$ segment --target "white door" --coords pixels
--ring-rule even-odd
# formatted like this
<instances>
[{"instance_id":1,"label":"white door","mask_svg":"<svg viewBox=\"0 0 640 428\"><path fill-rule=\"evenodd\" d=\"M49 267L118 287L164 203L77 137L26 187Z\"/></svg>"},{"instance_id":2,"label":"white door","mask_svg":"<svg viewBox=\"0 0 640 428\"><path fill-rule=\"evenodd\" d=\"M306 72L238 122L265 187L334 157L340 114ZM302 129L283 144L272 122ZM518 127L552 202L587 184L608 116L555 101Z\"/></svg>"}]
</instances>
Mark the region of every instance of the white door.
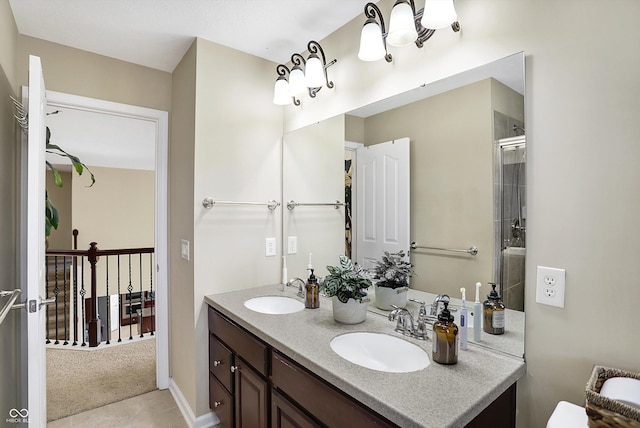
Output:
<instances>
[{"instance_id":1,"label":"white door","mask_svg":"<svg viewBox=\"0 0 640 428\"><path fill-rule=\"evenodd\" d=\"M410 184L409 137L364 147L357 149L356 164L357 179L356 184L356 248L357 262L366 268L372 267L374 262L380 259L384 251L395 252L402 250L408 253L410 242Z\"/></svg>"},{"instance_id":2,"label":"white door","mask_svg":"<svg viewBox=\"0 0 640 428\"><path fill-rule=\"evenodd\" d=\"M22 323L26 328L22 335L22 354L27 356L25 378L22 383L27 389L29 427L42 427L46 425L46 363L45 340L45 313L42 296L45 296L45 179L45 90L40 57L29 56L29 79L28 98L22 97L28 105L29 126L27 139L23 138L22 157L22 218L23 224L21 228L22 261L21 268L23 296L27 303L24 313L27 321Z\"/></svg>"}]
</instances>

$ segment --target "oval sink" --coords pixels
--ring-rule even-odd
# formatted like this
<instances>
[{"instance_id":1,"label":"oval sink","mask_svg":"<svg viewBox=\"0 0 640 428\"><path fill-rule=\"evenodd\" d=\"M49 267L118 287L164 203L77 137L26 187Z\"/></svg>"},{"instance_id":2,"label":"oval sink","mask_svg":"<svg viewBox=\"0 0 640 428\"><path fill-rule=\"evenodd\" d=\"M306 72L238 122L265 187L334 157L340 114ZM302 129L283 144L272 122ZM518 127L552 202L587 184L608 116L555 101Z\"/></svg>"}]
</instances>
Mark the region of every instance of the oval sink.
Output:
<instances>
[{"instance_id":1,"label":"oval sink","mask_svg":"<svg viewBox=\"0 0 640 428\"><path fill-rule=\"evenodd\" d=\"M336 336L330 343L331 349L343 358L355 364L378 371L400 373L412 372L426 368L430 363L427 353L421 348L401 338L385 334L365 332L355 332Z\"/></svg>"},{"instance_id":2,"label":"oval sink","mask_svg":"<svg viewBox=\"0 0 640 428\"><path fill-rule=\"evenodd\" d=\"M269 314L285 314L294 313L303 310L305 306L304 303L292 298L280 296L263 296L250 299L244 302L244 306L251 310L262 313Z\"/></svg>"}]
</instances>

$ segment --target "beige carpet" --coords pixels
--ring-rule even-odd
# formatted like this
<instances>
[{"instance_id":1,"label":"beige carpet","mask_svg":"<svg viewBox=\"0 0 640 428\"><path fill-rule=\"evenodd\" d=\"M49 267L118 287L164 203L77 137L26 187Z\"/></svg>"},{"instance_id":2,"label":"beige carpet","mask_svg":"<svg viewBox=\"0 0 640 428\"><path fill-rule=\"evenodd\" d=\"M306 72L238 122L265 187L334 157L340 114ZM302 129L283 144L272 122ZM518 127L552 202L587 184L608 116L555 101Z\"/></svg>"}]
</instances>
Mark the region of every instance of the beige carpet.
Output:
<instances>
[{"instance_id":1,"label":"beige carpet","mask_svg":"<svg viewBox=\"0 0 640 428\"><path fill-rule=\"evenodd\" d=\"M104 348L88 352L84 351L47 349L47 410L48 422L142 394L156 389L155 338L116 346L100 344Z\"/></svg>"}]
</instances>

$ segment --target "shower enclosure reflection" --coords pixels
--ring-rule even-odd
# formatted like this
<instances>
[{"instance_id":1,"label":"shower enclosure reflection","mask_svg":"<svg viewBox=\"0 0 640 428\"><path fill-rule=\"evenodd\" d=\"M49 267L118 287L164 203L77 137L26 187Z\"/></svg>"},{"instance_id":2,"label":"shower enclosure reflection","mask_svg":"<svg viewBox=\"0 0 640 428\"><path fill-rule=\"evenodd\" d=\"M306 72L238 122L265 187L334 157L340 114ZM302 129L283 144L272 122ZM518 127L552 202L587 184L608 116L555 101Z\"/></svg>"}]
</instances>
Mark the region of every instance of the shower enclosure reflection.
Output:
<instances>
[{"instance_id":1,"label":"shower enclosure reflection","mask_svg":"<svg viewBox=\"0 0 640 428\"><path fill-rule=\"evenodd\" d=\"M496 265L495 277L502 290L503 301L508 309L524 310L525 257L526 245L526 183L525 179L526 157L526 142L524 134L516 137L498 139L495 144L495 150L496 158L494 164L497 170L494 176L499 180L496 184L495 206L496 220ZM521 125L514 124L512 128L516 130L523 129Z\"/></svg>"}]
</instances>

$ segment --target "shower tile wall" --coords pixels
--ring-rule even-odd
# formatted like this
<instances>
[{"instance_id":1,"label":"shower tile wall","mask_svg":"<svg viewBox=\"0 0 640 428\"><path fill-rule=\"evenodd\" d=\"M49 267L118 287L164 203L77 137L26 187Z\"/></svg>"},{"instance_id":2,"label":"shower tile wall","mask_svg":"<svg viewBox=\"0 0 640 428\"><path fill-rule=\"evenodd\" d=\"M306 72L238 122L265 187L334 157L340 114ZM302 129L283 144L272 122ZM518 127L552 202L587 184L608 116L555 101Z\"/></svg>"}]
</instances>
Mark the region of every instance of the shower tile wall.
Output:
<instances>
[{"instance_id":1,"label":"shower tile wall","mask_svg":"<svg viewBox=\"0 0 640 428\"><path fill-rule=\"evenodd\" d=\"M524 152L524 148L505 152L502 164L499 145L495 143L494 182L494 223L495 239L494 258L495 262L494 271L494 281L500 285L503 301L508 308L518 310L524 310L524 290L525 256L519 251L503 251L508 247L515 246L524 248L526 240L525 233L521 232L519 239L514 238L512 232L512 221L518 217L518 203L516 190L519 189L522 203L524 207L522 214L526 217L526 190ZM523 135L523 123L496 111L494 111L494 140Z\"/></svg>"}]
</instances>

